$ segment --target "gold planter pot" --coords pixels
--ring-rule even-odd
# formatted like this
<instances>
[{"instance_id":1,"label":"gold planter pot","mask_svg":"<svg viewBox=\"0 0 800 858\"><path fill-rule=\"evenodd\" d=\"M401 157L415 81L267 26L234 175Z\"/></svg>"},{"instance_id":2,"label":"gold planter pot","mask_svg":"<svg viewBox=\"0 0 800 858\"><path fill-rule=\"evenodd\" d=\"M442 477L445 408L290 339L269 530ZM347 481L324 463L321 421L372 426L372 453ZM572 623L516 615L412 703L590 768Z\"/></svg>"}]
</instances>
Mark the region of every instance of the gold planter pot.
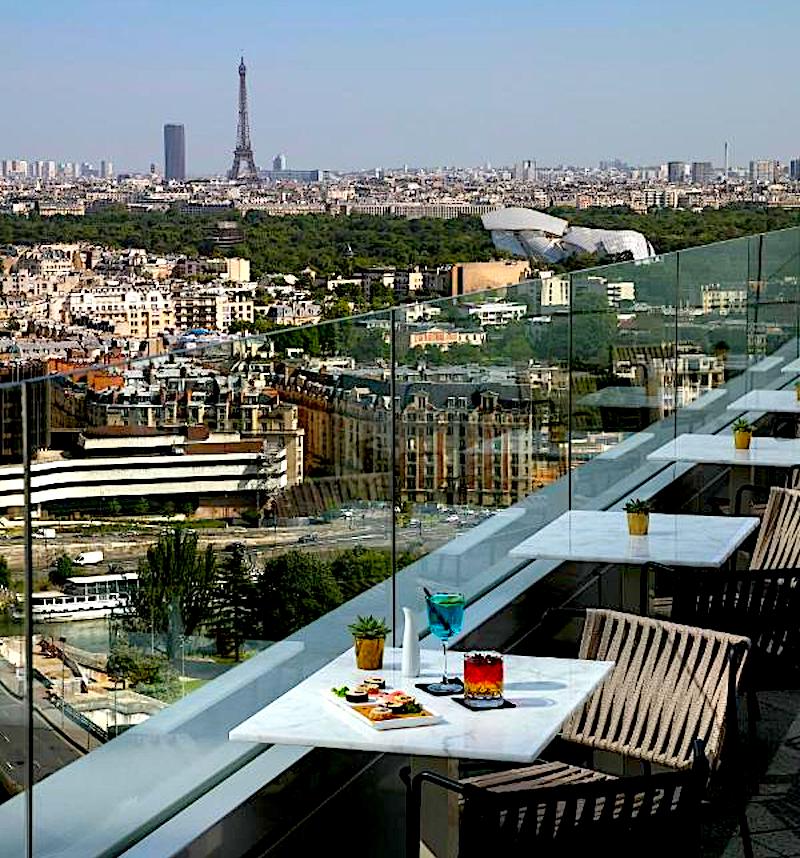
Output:
<instances>
[{"instance_id":1,"label":"gold planter pot","mask_svg":"<svg viewBox=\"0 0 800 858\"><path fill-rule=\"evenodd\" d=\"M799 402L800 400L800 386L797 386L795 389L796 397Z\"/></svg>"},{"instance_id":2,"label":"gold planter pot","mask_svg":"<svg viewBox=\"0 0 800 858\"><path fill-rule=\"evenodd\" d=\"M629 535L647 535L649 526L649 513L635 512L628 512L627 516Z\"/></svg>"},{"instance_id":3,"label":"gold planter pot","mask_svg":"<svg viewBox=\"0 0 800 858\"><path fill-rule=\"evenodd\" d=\"M383 638L377 639L355 638L355 645L356 660L358 669L371 670L381 669L383 665L383 660L385 641Z\"/></svg>"},{"instance_id":4,"label":"gold planter pot","mask_svg":"<svg viewBox=\"0 0 800 858\"><path fill-rule=\"evenodd\" d=\"M734 433L735 448L741 450L745 450L749 449L752 437L752 433L748 431L737 430Z\"/></svg>"}]
</instances>

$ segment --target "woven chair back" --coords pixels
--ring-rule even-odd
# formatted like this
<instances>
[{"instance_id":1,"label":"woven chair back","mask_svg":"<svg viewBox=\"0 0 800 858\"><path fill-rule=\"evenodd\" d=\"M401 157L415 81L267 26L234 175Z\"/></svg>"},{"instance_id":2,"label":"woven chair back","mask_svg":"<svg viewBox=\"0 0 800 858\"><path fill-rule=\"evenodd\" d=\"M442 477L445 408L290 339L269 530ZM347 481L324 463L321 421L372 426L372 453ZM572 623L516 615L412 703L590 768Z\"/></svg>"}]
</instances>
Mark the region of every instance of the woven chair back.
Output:
<instances>
[{"instance_id":1,"label":"woven chair back","mask_svg":"<svg viewBox=\"0 0 800 858\"><path fill-rule=\"evenodd\" d=\"M761 524L750 564L750 569L785 569L796 568L800 562L800 489L773 487L770 491L768 502Z\"/></svg>"},{"instance_id":2,"label":"woven chair back","mask_svg":"<svg viewBox=\"0 0 800 858\"><path fill-rule=\"evenodd\" d=\"M672 607L672 620L747 636L751 641L750 664L761 667L796 670L800 663L800 570L782 569L743 571L721 574L710 573L706 570L687 569L677 571L677 585Z\"/></svg>"},{"instance_id":3,"label":"woven chair back","mask_svg":"<svg viewBox=\"0 0 800 858\"><path fill-rule=\"evenodd\" d=\"M566 722L561 733L565 739L599 750L605 750L671 768L686 768L692 765L692 748L695 738L704 740L710 765L717 767L725 735L726 719L732 691L740 680L748 643L745 637L602 609L589 609L579 651L581 658L614 661L616 665L603 684L579 711ZM731 661L732 649L743 650L739 659ZM736 675L731 677L731 664L735 665Z\"/></svg>"}]
</instances>

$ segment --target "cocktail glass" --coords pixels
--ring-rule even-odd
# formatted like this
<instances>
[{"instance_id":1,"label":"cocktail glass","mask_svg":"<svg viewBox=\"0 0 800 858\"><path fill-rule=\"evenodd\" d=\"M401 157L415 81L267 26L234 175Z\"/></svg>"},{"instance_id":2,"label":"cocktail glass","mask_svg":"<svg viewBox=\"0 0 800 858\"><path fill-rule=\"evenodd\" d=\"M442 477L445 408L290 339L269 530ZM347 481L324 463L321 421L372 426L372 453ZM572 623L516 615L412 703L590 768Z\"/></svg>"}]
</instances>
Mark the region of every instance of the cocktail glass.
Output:
<instances>
[{"instance_id":1,"label":"cocktail glass","mask_svg":"<svg viewBox=\"0 0 800 858\"><path fill-rule=\"evenodd\" d=\"M472 653L464 656L464 698L472 708L481 709L501 708L504 704L503 693L503 657L496 653Z\"/></svg>"},{"instance_id":2,"label":"cocktail glass","mask_svg":"<svg viewBox=\"0 0 800 858\"><path fill-rule=\"evenodd\" d=\"M439 592L426 595L427 614L430 630L443 643L443 677L441 683L432 683L429 687L430 692L443 695L460 693L463 687L447 675L447 641L460 632L463 624L465 600L464 594L458 593L451 593Z\"/></svg>"}]
</instances>

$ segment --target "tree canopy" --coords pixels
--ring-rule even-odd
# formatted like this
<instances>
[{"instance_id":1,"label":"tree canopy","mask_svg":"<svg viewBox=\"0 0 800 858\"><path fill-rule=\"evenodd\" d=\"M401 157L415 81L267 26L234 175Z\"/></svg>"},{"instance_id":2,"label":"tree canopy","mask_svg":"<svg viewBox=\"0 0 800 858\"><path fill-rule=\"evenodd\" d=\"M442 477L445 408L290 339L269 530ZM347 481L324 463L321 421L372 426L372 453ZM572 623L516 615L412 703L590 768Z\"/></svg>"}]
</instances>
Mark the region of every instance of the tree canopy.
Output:
<instances>
[{"instance_id":1,"label":"tree canopy","mask_svg":"<svg viewBox=\"0 0 800 858\"><path fill-rule=\"evenodd\" d=\"M177 527L163 533L157 542L148 548L146 558L139 563L139 585L132 595L132 606L141 626L166 635L167 656L171 659L177 656L179 635L190 635L212 616L216 573L216 563L211 545L204 550L199 550L197 532Z\"/></svg>"}]
</instances>

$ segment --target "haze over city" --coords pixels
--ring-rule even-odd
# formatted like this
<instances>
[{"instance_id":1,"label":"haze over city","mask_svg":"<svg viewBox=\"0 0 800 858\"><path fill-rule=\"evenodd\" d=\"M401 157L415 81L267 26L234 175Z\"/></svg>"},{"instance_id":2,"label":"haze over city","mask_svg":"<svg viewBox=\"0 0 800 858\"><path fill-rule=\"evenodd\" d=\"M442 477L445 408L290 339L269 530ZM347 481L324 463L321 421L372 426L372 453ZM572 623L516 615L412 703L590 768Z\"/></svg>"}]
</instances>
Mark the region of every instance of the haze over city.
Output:
<instances>
[{"instance_id":1,"label":"haze over city","mask_svg":"<svg viewBox=\"0 0 800 858\"><path fill-rule=\"evenodd\" d=\"M639 165L676 159L722 161L723 140L731 140L731 164L756 158L788 159L797 155L800 121L793 110L795 5L787 0L761 5L755 18L750 3L672 3L668 11L623 0L613 4L508 2L498 7L473 2L425 4L416 0L398 6L363 2L266 4L245 0L226 6L177 0L167 5L149 0L117 7L90 0L68 16L61 5L47 0L34 6L16 5L5 10L3 28L6 63L14 72L0 79L0 97L10 106L3 131L4 152L28 158L112 158L119 170L144 170L162 159L161 125L173 121L185 124L189 173L222 173L228 168L235 139L238 58L241 52L247 61L253 146L259 166L266 166L277 152L287 152L290 166L316 166L338 170L398 165L507 164L532 156L541 164L590 164L614 156ZM754 57L755 46L767 40L768 56Z\"/></svg>"}]
</instances>

